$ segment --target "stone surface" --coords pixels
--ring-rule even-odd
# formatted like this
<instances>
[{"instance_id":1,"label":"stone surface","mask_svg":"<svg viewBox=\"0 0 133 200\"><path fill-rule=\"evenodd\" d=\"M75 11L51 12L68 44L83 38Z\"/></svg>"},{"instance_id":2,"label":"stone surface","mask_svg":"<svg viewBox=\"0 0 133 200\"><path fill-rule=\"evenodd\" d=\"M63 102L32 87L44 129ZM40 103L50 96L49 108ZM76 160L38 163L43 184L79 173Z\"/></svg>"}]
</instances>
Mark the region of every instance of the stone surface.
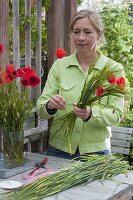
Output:
<instances>
[{"instance_id":1,"label":"stone surface","mask_svg":"<svg viewBox=\"0 0 133 200\"><path fill-rule=\"evenodd\" d=\"M14 168L8 169L10 168L5 168L4 165L3 160L0 160L0 178L5 178L3 179L14 176L15 175L19 174L25 171L35 168L36 161L34 161L30 159L26 159L25 164L23 166L19 166Z\"/></svg>"}]
</instances>

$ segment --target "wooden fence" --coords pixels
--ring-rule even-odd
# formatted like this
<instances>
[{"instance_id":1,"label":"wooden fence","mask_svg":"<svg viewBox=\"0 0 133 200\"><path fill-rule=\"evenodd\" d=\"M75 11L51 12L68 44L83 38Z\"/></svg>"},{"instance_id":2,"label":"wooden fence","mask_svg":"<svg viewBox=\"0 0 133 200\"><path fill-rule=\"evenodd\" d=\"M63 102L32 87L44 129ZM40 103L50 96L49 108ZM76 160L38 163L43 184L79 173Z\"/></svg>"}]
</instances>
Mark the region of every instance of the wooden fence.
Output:
<instances>
[{"instance_id":1,"label":"wooden fence","mask_svg":"<svg viewBox=\"0 0 133 200\"><path fill-rule=\"evenodd\" d=\"M13 17L12 15L13 27L13 61L15 68L20 68L20 40L21 34L19 30L19 25L20 27L19 20L19 0L13 0L12 3L12 9ZM39 77L41 77L41 58L42 34L41 30L42 24L42 1L40 0L38 1L36 1L36 28L37 32L36 49L36 56L35 54L36 62L36 71ZM25 66L31 66L31 27L31 23L27 20L25 22L25 62ZM31 1L29 0L25 0L25 19L31 18ZM41 92L41 83L40 86L36 88L36 99L40 96Z\"/></svg>"}]
</instances>

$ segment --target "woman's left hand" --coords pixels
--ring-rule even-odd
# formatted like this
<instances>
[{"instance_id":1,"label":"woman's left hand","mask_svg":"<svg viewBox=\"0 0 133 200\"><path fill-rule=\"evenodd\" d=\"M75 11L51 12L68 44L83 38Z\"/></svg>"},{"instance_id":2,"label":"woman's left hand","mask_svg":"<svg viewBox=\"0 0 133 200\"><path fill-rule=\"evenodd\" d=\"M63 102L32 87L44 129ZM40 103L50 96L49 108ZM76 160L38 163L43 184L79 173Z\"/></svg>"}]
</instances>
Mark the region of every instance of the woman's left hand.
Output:
<instances>
[{"instance_id":1,"label":"woman's left hand","mask_svg":"<svg viewBox=\"0 0 133 200\"><path fill-rule=\"evenodd\" d=\"M88 105L86 108L82 109L77 107L77 104L73 104L74 109L74 113L75 113L77 117L82 118L80 119L85 120L91 116L92 111L90 107Z\"/></svg>"}]
</instances>

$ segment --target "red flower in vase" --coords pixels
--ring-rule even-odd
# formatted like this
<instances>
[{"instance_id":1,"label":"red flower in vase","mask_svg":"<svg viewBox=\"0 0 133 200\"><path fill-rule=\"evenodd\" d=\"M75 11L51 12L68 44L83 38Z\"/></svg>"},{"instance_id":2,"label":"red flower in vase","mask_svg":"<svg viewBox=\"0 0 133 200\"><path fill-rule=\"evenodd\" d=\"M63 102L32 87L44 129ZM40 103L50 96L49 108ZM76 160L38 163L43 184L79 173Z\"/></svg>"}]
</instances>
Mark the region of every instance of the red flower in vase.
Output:
<instances>
[{"instance_id":1,"label":"red flower in vase","mask_svg":"<svg viewBox=\"0 0 133 200\"><path fill-rule=\"evenodd\" d=\"M33 69L28 66L27 68L25 67L21 69L23 70L19 70L19 75L22 77L24 78L21 80L21 82L24 87L28 86L35 87L40 83L40 80L36 74L34 69Z\"/></svg>"},{"instance_id":2,"label":"red flower in vase","mask_svg":"<svg viewBox=\"0 0 133 200\"><path fill-rule=\"evenodd\" d=\"M25 76L25 72L21 69L17 69L18 77L24 77Z\"/></svg>"},{"instance_id":3,"label":"red flower in vase","mask_svg":"<svg viewBox=\"0 0 133 200\"><path fill-rule=\"evenodd\" d=\"M101 96L104 92L104 91L103 87L98 87L96 90L95 95L97 96Z\"/></svg>"},{"instance_id":4,"label":"red flower in vase","mask_svg":"<svg viewBox=\"0 0 133 200\"><path fill-rule=\"evenodd\" d=\"M36 74L32 73L30 74L25 76L25 78L21 80L22 85L26 87L27 85L28 87L28 85L32 87L36 87L40 82L40 80L37 76Z\"/></svg>"},{"instance_id":5,"label":"red flower in vase","mask_svg":"<svg viewBox=\"0 0 133 200\"><path fill-rule=\"evenodd\" d=\"M15 69L13 64L8 64L6 67L6 69L3 74L3 82L6 84L10 84L13 80L14 79L18 77L18 74L16 69Z\"/></svg>"},{"instance_id":6,"label":"red flower in vase","mask_svg":"<svg viewBox=\"0 0 133 200\"><path fill-rule=\"evenodd\" d=\"M20 70L26 74L29 74L34 73L35 74L36 73L34 69L29 66L28 67L24 67Z\"/></svg>"},{"instance_id":7,"label":"red flower in vase","mask_svg":"<svg viewBox=\"0 0 133 200\"><path fill-rule=\"evenodd\" d=\"M40 83L40 79L34 74L31 74L30 78L29 79L29 84L31 87L35 87Z\"/></svg>"},{"instance_id":8,"label":"red flower in vase","mask_svg":"<svg viewBox=\"0 0 133 200\"><path fill-rule=\"evenodd\" d=\"M8 64L5 70L5 67L0 66L0 102L1 102L0 106L1 116L0 121L3 127L11 133L10 137L12 141L15 137L15 133L20 133L23 128L23 125L25 121L29 117L32 112L33 107L34 109L33 100L29 98L29 88L25 88L21 87L23 85L24 87L28 86L35 87L40 83L40 80L35 71L35 70L29 67L24 67L19 69L15 68L13 64ZM15 161L19 158L20 154L15 142L15 146L11 141L9 143L13 144L13 146L11 146L10 150L5 153L12 156L12 150L13 148L17 148L15 152L16 154ZM20 146L19 142L17 146ZM8 149L9 144L6 148ZM12 132L14 133L12 137Z\"/></svg>"},{"instance_id":9,"label":"red flower in vase","mask_svg":"<svg viewBox=\"0 0 133 200\"><path fill-rule=\"evenodd\" d=\"M13 64L8 64L6 68L7 74L8 72L11 77L11 79L14 79L18 77L18 74L16 69L15 69Z\"/></svg>"},{"instance_id":10,"label":"red flower in vase","mask_svg":"<svg viewBox=\"0 0 133 200\"><path fill-rule=\"evenodd\" d=\"M61 48L57 48L59 49L56 49L56 56L61 59L62 58L67 54L66 51Z\"/></svg>"},{"instance_id":11,"label":"red flower in vase","mask_svg":"<svg viewBox=\"0 0 133 200\"><path fill-rule=\"evenodd\" d=\"M28 79L23 79L22 78L21 83L24 87L26 87L30 84L29 83Z\"/></svg>"}]
</instances>

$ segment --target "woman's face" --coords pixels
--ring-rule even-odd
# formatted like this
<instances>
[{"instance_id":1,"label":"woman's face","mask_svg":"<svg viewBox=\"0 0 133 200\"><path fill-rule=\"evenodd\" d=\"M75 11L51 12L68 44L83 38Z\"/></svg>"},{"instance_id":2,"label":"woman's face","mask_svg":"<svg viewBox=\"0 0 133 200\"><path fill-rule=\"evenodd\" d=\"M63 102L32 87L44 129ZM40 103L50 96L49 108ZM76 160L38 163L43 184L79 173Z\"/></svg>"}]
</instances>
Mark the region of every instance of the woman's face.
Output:
<instances>
[{"instance_id":1,"label":"woman's face","mask_svg":"<svg viewBox=\"0 0 133 200\"><path fill-rule=\"evenodd\" d=\"M76 20L76 21L73 27L72 36L74 44L77 50L77 52L82 53L86 53L91 52L91 50L95 51L96 50L97 42L99 36L94 25L90 22L90 20L86 17L87 18L83 18Z\"/></svg>"}]
</instances>

